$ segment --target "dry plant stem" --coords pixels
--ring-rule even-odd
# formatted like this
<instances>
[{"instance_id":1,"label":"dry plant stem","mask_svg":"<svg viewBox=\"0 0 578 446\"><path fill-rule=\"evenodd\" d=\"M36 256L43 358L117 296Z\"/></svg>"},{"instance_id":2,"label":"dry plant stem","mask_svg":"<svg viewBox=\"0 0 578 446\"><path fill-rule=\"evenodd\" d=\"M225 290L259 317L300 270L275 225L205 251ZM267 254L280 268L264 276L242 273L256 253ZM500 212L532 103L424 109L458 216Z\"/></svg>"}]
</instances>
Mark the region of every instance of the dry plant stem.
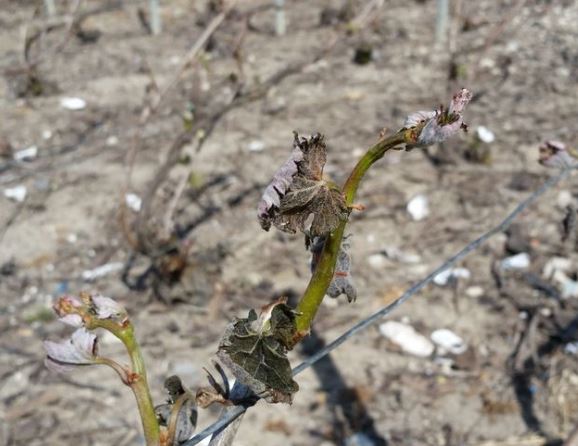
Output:
<instances>
[{"instance_id":1,"label":"dry plant stem","mask_svg":"<svg viewBox=\"0 0 578 446\"><path fill-rule=\"evenodd\" d=\"M128 385L134 393L140 415L147 446L160 446L160 431L153 404L147 380L146 370L140 349L135 337L133 325L129 322L121 326L117 323L110 320L96 319L87 324L87 329L103 328L109 331L123 343L129 355L131 362L131 374Z\"/></svg>"},{"instance_id":2,"label":"dry plant stem","mask_svg":"<svg viewBox=\"0 0 578 446\"><path fill-rule=\"evenodd\" d=\"M447 28L448 30L449 14L449 0L437 0L436 26L435 35L435 41L438 46L440 46L446 42L448 35Z\"/></svg>"},{"instance_id":3,"label":"dry plant stem","mask_svg":"<svg viewBox=\"0 0 578 446\"><path fill-rule=\"evenodd\" d=\"M52 17L56 15L56 7L54 1L55 0L44 0L45 9L47 16Z\"/></svg>"},{"instance_id":4,"label":"dry plant stem","mask_svg":"<svg viewBox=\"0 0 578 446\"><path fill-rule=\"evenodd\" d=\"M162 91L153 105L151 109L156 110L169 91L178 83L186 69L192 64L209 39L223 22L231 10L235 2L233 2L227 6L227 9L216 16L213 19L205 29L201 35L185 55L173 78L168 83Z\"/></svg>"},{"instance_id":5,"label":"dry plant stem","mask_svg":"<svg viewBox=\"0 0 578 446\"><path fill-rule=\"evenodd\" d=\"M317 266L303 295L296 309L297 313L296 322L297 335L294 341L298 342L309 333L311 324L330 284L334 274L335 265L343 237L347 221L343 221L333 233L327 238ZM393 135L382 139L367 151L354 168L344 186L342 191L345 196L345 201L348 206L352 205L359 185L367 170L377 161L382 158L387 151L406 142L406 133L409 137L408 131L400 131Z\"/></svg>"},{"instance_id":6,"label":"dry plant stem","mask_svg":"<svg viewBox=\"0 0 578 446\"><path fill-rule=\"evenodd\" d=\"M156 35L160 34L162 25L161 22L160 7L160 3L159 5L160 0L149 0L149 5L150 25L152 33Z\"/></svg>"}]
</instances>

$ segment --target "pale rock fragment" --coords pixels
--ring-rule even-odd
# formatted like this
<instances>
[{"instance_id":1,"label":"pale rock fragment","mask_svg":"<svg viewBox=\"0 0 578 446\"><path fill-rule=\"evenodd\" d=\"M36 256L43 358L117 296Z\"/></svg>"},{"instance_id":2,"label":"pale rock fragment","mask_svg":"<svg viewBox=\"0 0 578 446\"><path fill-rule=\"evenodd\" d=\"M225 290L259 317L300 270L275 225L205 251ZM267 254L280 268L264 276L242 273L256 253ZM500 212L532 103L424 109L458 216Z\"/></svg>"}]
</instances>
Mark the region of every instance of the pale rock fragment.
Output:
<instances>
[{"instance_id":1,"label":"pale rock fragment","mask_svg":"<svg viewBox=\"0 0 578 446\"><path fill-rule=\"evenodd\" d=\"M513 256L507 257L503 259L500 263L500 268L507 271L510 270L519 270L528 268L530 265L530 257L528 253L520 253Z\"/></svg>"},{"instance_id":2,"label":"pale rock fragment","mask_svg":"<svg viewBox=\"0 0 578 446\"><path fill-rule=\"evenodd\" d=\"M464 353L467 349L467 345L462 338L452 331L448 329L438 329L431 333L430 338L438 347L440 354L444 354L448 352L452 354L457 355Z\"/></svg>"},{"instance_id":3,"label":"pale rock fragment","mask_svg":"<svg viewBox=\"0 0 578 446\"><path fill-rule=\"evenodd\" d=\"M16 202L20 203L24 201L27 195L27 189L25 185L20 185L10 188L4 189L4 196L9 199Z\"/></svg>"},{"instance_id":4,"label":"pale rock fragment","mask_svg":"<svg viewBox=\"0 0 578 446\"><path fill-rule=\"evenodd\" d=\"M407 207L407 211L410 215L414 221L420 221L426 218L430 214L428 200L426 196L422 194L419 194L414 197L408 202Z\"/></svg>"},{"instance_id":5,"label":"pale rock fragment","mask_svg":"<svg viewBox=\"0 0 578 446\"><path fill-rule=\"evenodd\" d=\"M435 348L433 343L426 337L417 332L412 326L402 323L394 321L388 321L383 323L379 327L380 333L386 338L400 347L405 352L412 355L420 357L428 357L432 355Z\"/></svg>"},{"instance_id":6,"label":"pale rock fragment","mask_svg":"<svg viewBox=\"0 0 578 446\"><path fill-rule=\"evenodd\" d=\"M81 98L75 97L64 97L60 99L60 103L61 107L66 108L64 109L75 111L85 109L87 104L85 100Z\"/></svg>"}]
</instances>

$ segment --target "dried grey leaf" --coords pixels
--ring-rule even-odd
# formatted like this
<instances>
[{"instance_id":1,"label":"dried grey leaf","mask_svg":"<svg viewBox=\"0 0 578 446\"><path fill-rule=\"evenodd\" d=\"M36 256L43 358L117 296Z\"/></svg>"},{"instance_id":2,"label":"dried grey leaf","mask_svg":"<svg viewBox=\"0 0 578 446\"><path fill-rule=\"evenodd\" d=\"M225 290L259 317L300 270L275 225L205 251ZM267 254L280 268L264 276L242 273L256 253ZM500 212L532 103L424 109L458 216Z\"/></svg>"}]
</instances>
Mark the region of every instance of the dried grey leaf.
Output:
<instances>
[{"instance_id":1,"label":"dried grey leaf","mask_svg":"<svg viewBox=\"0 0 578 446\"><path fill-rule=\"evenodd\" d=\"M309 231L312 236L320 236L331 232L338 226L340 222L347 219L349 212L343 195L340 190L323 179L323 169L326 162L326 147L321 134L315 134L309 139L301 138L295 133L294 148L290 157L275 174L273 179L266 189L258 208L258 216L263 229L268 230L272 224L284 232L292 233Z\"/></svg>"},{"instance_id":2,"label":"dried grey leaf","mask_svg":"<svg viewBox=\"0 0 578 446\"><path fill-rule=\"evenodd\" d=\"M468 90L464 88L457 92L453 97L446 111L442 106L439 110L431 111L419 111L412 114L407 117L404 124L404 129L416 129L419 133L414 144L408 144L408 148L419 147L424 147L445 141L457 133L461 129L468 129L463 120L463 112L466 106L472 100L472 93Z\"/></svg>"},{"instance_id":3,"label":"dried grey leaf","mask_svg":"<svg viewBox=\"0 0 578 446\"><path fill-rule=\"evenodd\" d=\"M550 140L542 143L539 148L539 163L547 167L562 168L571 166L577 164L578 160L569 153L565 144L560 141Z\"/></svg>"},{"instance_id":4,"label":"dried grey leaf","mask_svg":"<svg viewBox=\"0 0 578 446\"><path fill-rule=\"evenodd\" d=\"M350 303L356 300L357 296L357 291L353 283L351 276L351 256L349 252L350 244L350 235L343 239L337 259L335 269L334 276L326 292L326 294L335 299L342 294L345 294ZM317 237L312 242L310 248L312 253L311 268L312 273L315 269L325 242L325 237Z\"/></svg>"}]
</instances>

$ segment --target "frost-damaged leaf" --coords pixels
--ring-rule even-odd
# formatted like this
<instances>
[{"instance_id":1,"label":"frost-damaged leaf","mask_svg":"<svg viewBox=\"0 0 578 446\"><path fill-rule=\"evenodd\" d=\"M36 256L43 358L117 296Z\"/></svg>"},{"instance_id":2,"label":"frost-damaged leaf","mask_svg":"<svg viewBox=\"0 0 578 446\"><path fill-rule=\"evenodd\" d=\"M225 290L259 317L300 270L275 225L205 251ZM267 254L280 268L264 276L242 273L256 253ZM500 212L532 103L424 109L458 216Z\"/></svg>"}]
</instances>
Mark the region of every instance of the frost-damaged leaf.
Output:
<instances>
[{"instance_id":1,"label":"frost-damaged leaf","mask_svg":"<svg viewBox=\"0 0 578 446\"><path fill-rule=\"evenodd\" d=\"M59 321L77 328L83 327L83 321L82 316L78 313L84 304L81 301L73 296L67 296L67 295L59 298L53 307L55 312L59 317Z\"/></svg>"},{"instance_id":2,"label":"frost-damaged leaf","mask_svg":"<svg viewBox=\"0 0 578 446\"><path fill-rule=\"evenodd\" d=\"M404 129L416 129L415 142L407 145L408 148L419 147L425 147L433 144L442 142L446 140L457 133L460 129L467 130L467 126L463 120L463 111L472 98L472 93L468 90L464 88L454 95L446 111L442 106L439 110L431 111L419 111L412 114L407 117L404 123Z\"/></svg>"},{"instance_id":3,"label":"frost-damaged leaf","mask_svg":"<svg viewBox=\"0 0 578 446\"><path fill-rule=\"evenodd\" d=\"M565 144L559 141L550 140L542 143L539 147L539 163L547 167L563 168L577 164L578 160L572 156L572 155L568 150Z\"/></svg>"},{"instance_id":4,"label":"frost-damaged leaf","mask_svg":"<svg viewBox=\"0 0 578 446\"><path fill-rule=\"evenodd\" d=\"M263 307L259 316L254 310L250 311L248 317L234 321L227 328L220 343L217 355L239 381L250 388L256 395L265 399L271 403L283 402L291 403L293 394L298 391L298 385L292 378L291 368L286 355L292 339L295 333L295 316L292 309L285 304L285 299L281 299Z\"/></svg>"},{"instance_id":5,"label":"frost-damaged leaf","mask_svg":"<svg viewBox=\"0 0 578 446\"><path fill-rule=\"evenodd\" d=\"M343 239L337 259L334 276L326 292L326 294L335 299L342 294L345 294L350 303L356 300L357 296L357 291L352 281L350 272L351 268L351 255L349 254L350 242L349 243L350 235ZM313 240L310 249L312 253L311 266L312 274L316 267L325 242L325 237L318 237Z\"/></svg>"},{"instance_id":6,"label":"frost-damaged leaf","mask_svg":"<svg viewBox=\"0 0 578 446\"><path fill-rule=\"evenodd\" d=\"M44 341L44 347L47 353L45 363L48 368L54 371L62 373L67 372L73 369L77 366L82 366L98 363L98 349L97 338L94 334L90 333L84 328L80 328L71 335L71 338L61 343L49 341Z\"/></svg>"},{"instance_id":7,"label":"frost-damaged leaf","mask_svg":"<svg viewBox=\"0 0 578 446\"><path fill-rule=\"evenodd\" d=\"M111 318L115 319L120 318L126 318L127 313L123 306L114 300L108 297L103 296L99 294L96 294L91 296L92 301L94 309L99 319L107 319Z\"/></svg>"},{"instance_id":8,"label":"frost-damaged leaf","mask_svg":"<svg viewBox=\"0 0 578 446\"><path fill-rule=\"evenodd\" d=\"M59 298L56 302L53 307L62 322L77 327L85 326L90 320L97 319L101 320L108 319L112 319L121 324L127 322L128 317L126 309L113 299L97 294L92 294L85 292L80 292L80 298L66 295Z\"/></svg>"},{"instance_id":9,"label":"frost-damaged leaf","mask_svg":"<svg viewBox=\"0 0 578 446\"><path fill-rule=\"evenodd\" d=\"M155 407L155 412L158 421L161 426L166 426L169 431L169 442L170 446L176 446L190 438L196 428L198 413L194 397L182 384L181 380L178 376L174 375L166 379L164 385L169 395L169 397L166 404L162 404Z\"/></svg>"},{"instance_id":10,"label":"frost-damaged leaf","mask_svg":"<svg viewBox=\"0 0 578 446\"><path fill-rule=\"evenodd\" d=\"M319 236L327 234L334 230L342 220L347 219L348 211L343 194L337 187L323 180L323 169L326 162L326 147L322 135L316 134L309 139L301 138L295 132L294 146L291 156L275 174L272 181L267 187L258 206L258 214L261 226L268 231L272 224L284 232L294 233L298 230L304 232L308 231L312 236Z\"/></svg>"}]
</instances>

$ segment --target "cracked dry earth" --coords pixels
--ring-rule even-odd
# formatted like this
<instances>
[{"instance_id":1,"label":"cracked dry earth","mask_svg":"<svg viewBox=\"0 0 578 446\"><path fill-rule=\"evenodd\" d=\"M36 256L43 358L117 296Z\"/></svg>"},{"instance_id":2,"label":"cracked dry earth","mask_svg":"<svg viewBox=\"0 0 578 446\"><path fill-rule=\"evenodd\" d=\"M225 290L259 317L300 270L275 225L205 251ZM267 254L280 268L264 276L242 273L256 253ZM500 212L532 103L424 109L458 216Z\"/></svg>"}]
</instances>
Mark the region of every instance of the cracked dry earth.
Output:
<instances>
[{"instance_id":1,"label":"cracked dry earth","mask_svg":"<svg viewBox=\"0 0 578 446\"><path fill-rule=\"evenodd\" d=\"M347 35L338 15L323 10L342 7L345 1L286 1L287 35L273 35L274 11L267 7L254 10L246 27L241 19L228 19L215 33L198 63L187 69L146 125L139 125L152 80L165 87L213 16L206 1L162 0L163 33L151 37L139 22L137 10L147 2L131 2L85 18L80 32L61 25L41 34L30 48L37 78L32 82L23 65L24 32L31 35L47 24L40 0L2 0L0 10L0 330L0 443L10 445L143 445L133 397L110 370L92 367L66 376L52 374L43 367L42 339L62 340L69 331L51 316L51 303L61 293L94 290L121 300L132 315L148 366L153 398L162 403L164 377L176 373L193 389L206 384L205 372L227 322L282 295L300 296L310 275L302 238L260 229L255 212L261 191L291 150L292 132L325 134L329 149L326 174L340 185L364 149L374 142L383 128L398 129L407 113L444 104L452 91L467 85L476 95L465 116L472 130L439 148L390 153L370 171L356 199L366 210L353 215L349 228L358 301L348 305L343 297L323 303L310 338L289 355L293 365L393 298L475 237L492 227L553 173L537 164L537 145L546 138L577 144L578 90L578 3L573 1L497 0L466 1L452 18L451 52L434 45L435 1L384 1L363 28ZM569 346L576 341L576 297L561 298L562 286L542 271L553 258L566 258L566 276L575 280L578 269L575 235L562 242L561 227L569 205L577 205L578 183L571 176L518 217L515 228L493 239L458 265L471 273L448 286L429 286L388 318L408 323L426 337L439 328L449 328L468 344L465 354L415 357L383 338L376 325L351 339L318 365L297 377L300 387L292 406L258 404L246 414L234 444L343 445L559 445L578 421L578 358ZM142 198L191 111L203 113L210 101L227 102L233 93L227 78L232 72L250 86L322 49L337 33L338 43L317 62L275 84L264 97L231 110L220 119L199 152L189 143L153 198L153 218L161 222L179 185L184 189L175 205L174 220L183 227L194 222L187 265L177 284L129 289L120 276L134 249L128 233L137 213L122 205L128 192ZM496 262L522 251L531 256L527 269L496 272ZM407 202L420 193L428 199L429 215L416 222L406 211ZM103 334L101 350L122 359L122 350L115 340ZM80 111L62 108L61 99L74 96L87 102ZM6 197L4 191L23 185L28 193L22 203ZM496 139L487 145L476 140L478 126L490 128ZM135 255L132 279L149 267L146 255ZM36 145L38 154L24 161L14 161L13 154ZM85 273L103 265L112 265L110 273L88 280ZM200 428L217 418L218 407L200 413ZM371 48L369 64L354 63L355 52ZM106 2L83 0L75 14L99 7ZM238 1L239 14L269 1ZM351 1L353 16L371 2ZM63 14L73 2L56 2ZM134 166L127 189L128 164Z\"/></svg>"}]
</instances>

